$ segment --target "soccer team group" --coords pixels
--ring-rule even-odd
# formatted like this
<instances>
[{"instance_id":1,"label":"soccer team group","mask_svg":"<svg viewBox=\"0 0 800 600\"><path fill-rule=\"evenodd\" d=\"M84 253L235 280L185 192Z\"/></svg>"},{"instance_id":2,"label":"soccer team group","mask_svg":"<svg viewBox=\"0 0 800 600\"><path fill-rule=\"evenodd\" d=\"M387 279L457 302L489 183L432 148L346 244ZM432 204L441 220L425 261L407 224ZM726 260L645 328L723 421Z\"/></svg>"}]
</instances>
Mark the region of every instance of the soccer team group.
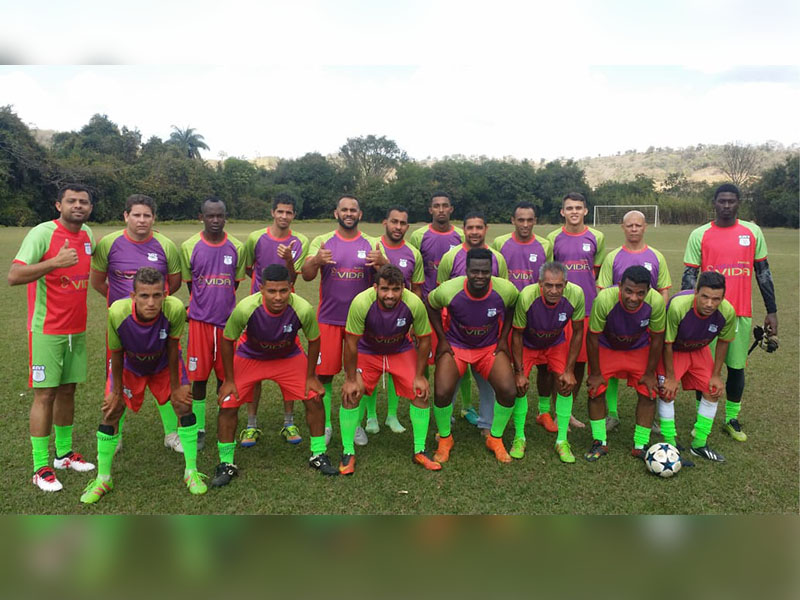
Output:
<instances>
[{"instance_id":1,"label":"soccer team group","mask_svg":"<svg viewBox=\"0 0 800 600\"><path fill-rule=\"evenodd\" d=\"M602 233L586 225L586 199L574 192L562 198L563 225L543 238L532 232L537 219L533 205L521 202L510 217L515 230L486 243L487 224L482 213L467 213L462 229L450 223L454 205L445 193L434 194L429 205L432 222L409 235L408 210L395 206L387 212L380 239L360 232L361 212L357 198L344 195L335 204L336 229L311 240L290 228L295 215L295 199L282 193L273 199L272 224L251 234L245 244L225 232L226 204L213 196L201 203L202 230L178 247L153 229L157 207L149 196L131 195L124 206L126 227L95 242L87 223L92 210L91 191L79 184L62 187L55 204L60 218L35 226L25 238L8 274L9 284L28 284L29 382L34 392L30 423L35 485L46 492L62 490L55 469L95 470L72 446L75 387L86 379L87 294L90 286L108 299L107 380L97 440L97 475L85 488L80 501L93 504L114 488L110 468L121 443L126 412L139 410L148 387L158 404L167 447L185 455L184 483L193 495L207 492L206 476L197 469L197 453L205 444L207 382L213 370L217 378L219 463L209 484L224 487L239 473L234 461L240 405L248 405L248 422L237 438L246 447L259 439L257 412L262 380L276 381L284 399L283 437L292 444L303 440L294 422L294 402L303 401L310 438L310 466L327 475L355 473L355 449L380 429L374 404L381 379L388 384L388 428L397 433L405 430L396 416L399 397L409 401L414 462L429 470L440 470L454 449L454 403L461 395L461 415L483 432L487 449L503 464L525 457L529 375L536 365L537 423L555 435L555 453L564 464L576 462L568 440L569 426L584 427L572 415L573 397L586 377L592 443L583 458L596 462L608 453L607 432L618 425L617 394L620 379L637 393L632 456L643 459L653 428L680 450L684 467L692 464L688 456L725 461L707 444L719 400L726 394L724 430L739 442L747 440L738 419L744 387L744 370L750 339L753 274L766 306L765 334L777 342L777 310L764 237L757 225L738 219L739 190L728 183L715 190L715 220L692 231L687 244L680 292L670 297L671 280L663 254L645 243L646 217L634 209L623 217L624 245L607 253ZM677 445L674 403L679 387L697 392L697 414L688 451ZM339 415L342 455L338 468L330 461L332 380L343 368ZM320 281L318 309L293 291L297 277ZM432 411L438 446L432 455L425 451ZM184 281L190 292L189 310L173 295ZM251 295L236 303L236 289L248 275ZM469 398L473 376L480 390L477 409ZM509 451L502 439L510 421L515 434ZM188 325L185 363L179 341ZM49 442L54 429L55 457L51 468ZM433 390L427 375L433 366Z\"/></svg>"}]
</instances>

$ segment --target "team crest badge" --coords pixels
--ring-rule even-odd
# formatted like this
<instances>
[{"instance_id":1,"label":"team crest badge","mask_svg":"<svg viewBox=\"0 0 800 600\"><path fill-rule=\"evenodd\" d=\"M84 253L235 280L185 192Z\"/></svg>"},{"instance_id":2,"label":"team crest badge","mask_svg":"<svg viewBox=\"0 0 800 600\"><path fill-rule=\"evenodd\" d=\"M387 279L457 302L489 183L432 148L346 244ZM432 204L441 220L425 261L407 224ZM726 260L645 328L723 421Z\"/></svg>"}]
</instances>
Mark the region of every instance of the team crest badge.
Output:
<instances>
[{"instance_id":1,"label":"team crest badge","mask_svg":"<svg viewBox=\"0 0 800 600\"><path fill-rule=\"evenodd\" d=\"M640 325L641 327L645 327L649 325L650 319L644 319L640 321Z\"/></svg>"},{"instance_id":2,"label":"team crest badge","mask_svg":"<svg viewBox=\"0 0 800 600\"><path fill-rule=\"evenodd\" d=\"M565 312L561 312L560 314L559 312L558 318L559 322L562 322L567 320L567 316Z\"/></svg>"},{"instance_id":3,"label":"team crest badge","mask_svg":"<svg viewBox=\"0 0 800 600\"><path fill-rule=\"evenodd\" d=\"M487 310L487 317L495 317L497 314L497 309L495 308L490 308L488 309Z\"/></svg>"},{"instance_id":4,"label":"team crest badge","mask_svg":"<svg viewBox=\"0 0 800 600\"><path fill-rule=\"evenodd\" d=\"M162 328L159 332L159 339L161 339L162 340L167 338L167 333L166 329Z\"/></svg>"},{"instance_id":5,"label":"team crest badge","mask_svg":"<svg viewBox=\"0 0 800 600\"><path fill-rule=\"evenodd\" d=\"M740 235L739 238L739 245L742 246L746 247L751 245L751 240L749 235Z\"/></svg>"},{"instance_id":6,"label":"team crest badge","mask_svg":"<svg viewBox=\"0 0 800 600\"><path fill-rule=\"evenodd\" d=\"M147 256L149 262L156 262L158 261L158 257L157 253L151 252L149 252Z\"/></svg>"},{"instance_id":7,"label":"team crest badge","mask_svg":"<svg viewBox=\"0 0 800 600\"><path fill-rule=\"evenodd\" d=\"M408 266L408 263L406 259L401 259L403 258L399 259L398 264L399 267L404 268Z\"/></svg>"},{"instance_id":8,"label":"team crest badge","mask_svg":"<svg viewBox=\"0 0 800 600\"><path fill-rule=\"evenodd\" d=\"M398 318L396 324L397 327L402 327L406 325L406 318L402 317L400 318Z\"/></svg>"},{"instance_id":9,"label":"team crest badge","mask_svg":"<svg viewBox=\"0 0 800 600\"><path fill-rule=\"evenodd\" d=\"M460 245L459 244L453 245L451 244L449 247L451 251L454 248L458 248Z\"/></svg>"},{"instance_id":10,"label":"team crest badge","mask_svg":"<svg viewBox=\"0 0 800 600\"><path fill-rule=\"evenodd\" d=\"M197 357L189 357L188 365L188 369L191 373L192 372L197 370Z\"/></svg>"},{"instance_id":11,"label":"team crest badge","mask_svg":"<svg viewBox=\"0 0 800 600\"><path fill-rule=\"evenodd\" d=\"M233 261L233 256L231 255L224 255L223 257L223 261L225 265L232 265Z\"/></svg>"},{"instance_id":12,"label":"team crest badge","mask_svg":"<svg viewBox=\"0 0 800 600\"><path fill-rule=\"evenodd\" d=\"M718 330L718 326L715 324L710 324L708 330L708 331L712 333L716 333Z\"/></svg>"},{"instance_id":13,"label":"team crest badge","mask_svg":"<svg viewBox=\"0 0 800 600\"><path fill-rule=\"evenodd\" d=\"M92 253L91 243L87 242L84 243L84 248L85 252L87 255L91 255Z\"/></svg>"},{"instance_id":14,"label":"team crest badge","mask_svg":"<svg viewBox=\"0 0 800 600\"><path fill-rule=\"evenodd\" d=\"M317 359L317 365L321 365L322 363L322 356L321 351Z\"/></svg>"},{"instance_id":15,"label":"team crest badge","mask_svg":"<svg viewBox=\"0 0 800 600\"><path fill-rule=\"evenodd\" d=\"M33 382L41 383L41 382L45 381L46 375L46 369L44 365L31 365L31 378Z\"/></svg>"},{"instance_id":16,"label":"team crest badge","mask_svg":"<svg viewBox=\"0 0 800 600\"><path fill-rule=\"evenodd\" d=\"M537 262L538 259L536 254L535 253L531 253L530 255L529 253L529 262Z\"/></svg>"},{"instance_id":17,"label":"team crest badge","mask_svg":"<svg viewBox=\"0 0 800 600\"><path fill-rule=\"evenodd\" d=\"M647 269L647 270L652 272L653 268L653 267L652 263L648 262L644 262L643 266Z\"/></svg>"},{"instance_id":18,"label":"team crest badge","mask_svg":"<svg viewBox=\"0 0 800 600\"><path fill-rule=\"evenodd\" d=\"M583 243L582 246L582 250L585 252L590 252L591 250L591 244L589 243Z\"/></svg>"},{"instance_id":19,"label":"team crest badge","mask_svg":"<svg viewBox=\"0 0 800 600\"><path fill-rule=\"evenodd\" d=\"M358 250L357 253L357 257L360 259L365 259L366 257L366 251L364 250Z\"/></svg>"},{"instance_id":20,"label":"team crest badge","mask_svg":"<svg viewBox=\"0 0 800 600\"><path fill-rule=\"evenodd\" d=\"M132 398L133 394L130 388L124 387L123 388L123 393L128 399Z\"/></svg>"},{"instance_id":21,"label":"team crest badge","mask_svg":"<svg viewBox=\"0 0 800 600\"><path fill-rule=\"evenodd\" d=\"M286 333L291 333L293 330L293 326L290 322L289 324L285 324L283 327L283 332Z\"/></svg>"},{"instance_id":22,"label":"team crest badge","mask_svg":"<svg viewBox=\"0 0 800 600\"><path fill-rule=\"evenodd\" d=\"M293 259L296 258L297 252L297 251L298 250L295 249L291 250L291 255Z\"/></svg>"}]
</instances>

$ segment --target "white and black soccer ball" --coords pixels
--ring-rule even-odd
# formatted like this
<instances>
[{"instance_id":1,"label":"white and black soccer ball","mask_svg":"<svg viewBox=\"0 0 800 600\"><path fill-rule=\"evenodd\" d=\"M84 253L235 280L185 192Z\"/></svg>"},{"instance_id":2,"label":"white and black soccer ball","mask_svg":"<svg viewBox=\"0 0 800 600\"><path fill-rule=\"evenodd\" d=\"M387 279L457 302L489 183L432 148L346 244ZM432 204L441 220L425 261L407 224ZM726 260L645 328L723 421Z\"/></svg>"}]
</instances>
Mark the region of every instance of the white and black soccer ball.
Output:
<instances>
[{"instance_id":1,"label":"white and black soccer ball","mask_svg":"<svg viewBox=\"0 0 800 600\"><path fill-rule=\"evenodd\" d=\"M680 452L673 445L666 443L655 443L646 451L645 458L645 465L650 472L661 477L667 478L671 477L681 470Z\"/></svg>"}]
</instances>

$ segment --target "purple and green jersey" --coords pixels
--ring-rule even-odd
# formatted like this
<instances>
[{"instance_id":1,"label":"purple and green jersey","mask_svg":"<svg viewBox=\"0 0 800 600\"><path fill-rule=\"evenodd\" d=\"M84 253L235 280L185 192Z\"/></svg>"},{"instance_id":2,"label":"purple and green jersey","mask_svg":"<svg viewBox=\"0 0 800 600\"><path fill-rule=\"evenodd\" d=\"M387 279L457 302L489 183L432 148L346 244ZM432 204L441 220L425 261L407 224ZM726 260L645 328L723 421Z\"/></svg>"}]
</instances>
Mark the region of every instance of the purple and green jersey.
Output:
<instances>
[{"instance_id":1,"label":"purple and green jersey","mask_svg":"<svg viewBox=\"0 0 800 600\"><path fill-rule=\"evenodd\" d=\"M384 235L380 240L383 253L391 264L397 267L402 271L406 288L411 289L412 284L423 284L425 280L423 268L423 261L418 249L406 243L404 239L399 247L390 246L387 241Z\"/></svg>"},{"instance_id":2,"label":"purple and green jersey","mask_svg":"<svg viewBox=\"0 0 800 600\"><path fill-rule=\"evenodd\" d=\"M383 309L377 300L377 293L374 287L359 293L350 305L345 332L362 337L358 340L358 353L378 355L389 355L404 352L414 347L408 334L413 325L414 334L418 337L430 335L431 330L425 307L419 297L408 289L404 289L401 300L391 310Z\"/></svg>"},{"instance_id":3,"label":"purple and green jersey","mask_svg":"<svg viewBox=\"0 0 800 600\"><path fill-rule=\"evenodd\" d=\"M469 249L465 243L448 251L442 258L439 267L437 278L437 282L440 284L453 278L453 277L466 276L466 263L467 253ZM497 250L483 246L492 252L492 276L504 279L508 279L508 271L505 259Z\"/></svg>"},{"instance_id":4,"label":"purple and green jersey","mask_svg":"<svg viewBox=\"0 0 800 600\"><path fill-rule=\"evenodd\" d=\"M522 338L524 346L530 349L539 350L549 348L562 343L567 339L564 330L569 321L581 321L585 318L584 305L584 297L581 288L573 283L567 282L562 296L556 304L552 306L546 303L540 287L538 283L526 287L521 291L516 303L513 324L513 328L523 330Z\"/></svg>"},{"instance_id":5,"label":"purple and green jersey","mask_svg":"<svg viewBox=\"0 0 800 600\"><path fill-rule=\"evenodd\" d=\"M563 227L550 233L547 237L552 246L552 259L562 263L568 268L568 281L580 286L584 293L586 314L591 315L594 300L597 295L596 282L593 268L601 266L605 255L605 242L603 233L587 226L582 233L570 233Z\"/></svg>"},{"instance_id":6,"label":"purple and green jersey","mask_svg":"<svg viewBox=\"0 0 800 600\"><path fill-rule=\"evenodd\" d=\"M321 279L319 290L320 299L317 316L320 323L341 326L345 325L350 304L359 293L373 285L374 268L366 265L369 252L375 248L377 241L361 232L355 239L346 239L340 236L336 230L316 237L311 243L308 256L313 258L323 246L331 251L333 262L320 267Z\"/></svg>"},{"instance_id":7,"label":"purple and green jersey","mask_svg":"<svg viewBox=\"0 0 800 600\"><path fill-rule=\"evenodd\" d=\"M445 333L447 341L453 346L468 349L484 348L497 343L506 309L513 307L517 299L518 293L514 285L504 279L492 276L488 291L484 296L479 298L470 295L467 288L467 277L461 276L442 283L428 296L428 303L434 311L447 307L450 321L449 327Z\"/></svg>"},{"instance_id":8,"label":"purple and green jersey","mask_svg":"<svg viewBox=\"0 0 800 600\"><path fill-rule=\"evenodd\" d=\"M271 360L291 357L303 352L297 338L300 328L304 331L306 338L311 342L321 337L312 306L306 300L294 293L290 293L287 307L279 314L271 313L264 304L261 292L245 298L237 304L223 331L224 338L237 343L236 354L245 358L259 360Z\"/></svg>"},{"instance_id":9,"label":"purple and green jersey","mask_svg":"<svg viewBox=\"0 0 800 600\"><path fill-rule=\"evenodd\" d=\"M140 321L136 315L133 299L125 298L115 301L108 310L108 346L111 351L124 351L124 368L140 376L146 376L158 373L168 367L167 344L168 338L179 340L185 328L186 314L182 301L172 296L165 296L162 311L154 320L147 322Z\"/></svg>"},{"instance_id":10,"label":"purple and green jersey","mask_svg":"<svg viewBox=\"0 0 800 600\"><path fill-rule=\"evenodd\" d=\"M227 233L221 242L213 244L207 241L201 231L184 242L181 246L182 277L184 281L192 283L188 313L190 319L207 323L223 328L236 304L236 290L235 283L245 278L245 261L244 248L240 241Z\"/></svg>"},{"instance_id":11,"label":"purple and green jersey","mask_svg":"<svg viewBox=\"0 0 800 600\"><path fill-rule=\"evenodd\" d=\"M166 288L169 275L181 273L181 262L179 253L174 243L158 232L154 232L147 240L140 242L132 240L124 229L107 235L100 240L92 260L91 269L107 274L108 286L107 304L110 305L117 300L129 297L133 289L133 278L138 268L149 267L155 268L163 274Z\"/></svg>"},{"instance_id":12,"label":"purple and green jersey","mask_svg":"<svg viewBox=\"0 0 800 600\"><path fill-rule=\"evenodd\" d=\"M731 303L723 299L717 310L707 317L700 316L696 309L695 294L693 290L685 290L672 297L667 305L665 343L671 343L674 352L689 352L708 346L717 336L724 341L732 341L736 336L736 329L737 319L735 311Z\"/></svg>"},{"instance_id":13,"label":"purple and green jersey","mask_svg":"<svg viewBox=\"0 0 800 600\"><path fill-rule=\"evenodd\" d=\"M641 305L636 311L630 312L625 308L620 299L620 291L618 286L602 289L597 295L590 318L589 327L591 332L600 334L599 342L601 346L619 351L634 350L648 346L650 339L649 332L659 333L665 330L666 313L664 300L660 293L652 288L649 289Z\"/></svg>"},{"instance_id":14,"label":"purple and green jersey","mask_svg":"<svg viewBox=\"0 0 800 600\"><path fill-rule=\"evenodd\" d=\"M250 234L245 244L246 267L252 270L251 293L256 293L262 285L261 274L264 268L273 264L286 265L285 261L278 256L277 251L279 245L289 245L293 240L294 243L291 248L295 272L300 272L309 250L309 242L307 237L300 233L295 233L290 230L288 235L283 238L276 238L272 236L269 226L255 231Z\"/></svg>"},{"instance_id":15,"label":"purple and green jersey","mask_svg":"<svg viewBox=\"0 0 800 600\"><path fill-rule=\"evenodd\" d=\"M547 257L551 254L551 245L548 239L534 236L527 242L521 242L517 237L515 231L495 238L490 247L500 253L506 261L509 279L521 292L525 286L538 282L540 267L547 261Z\"/></svg>"},{"instance_id":16,"label":"purple and green jersey","mask_svg":"<svg viewBox=\"0 0 800 600\"><path fill-rule=\"evenodd\" d=\"M650 273L650 287L659 291L666 290L672 286L670 275L666 261L662 253L652 247L646 246L638 251L629 250L625 246L621 246L608 253L603 262L597 278L597 287L601 289L620 284L624 271L631 266L644 266Z\"/></svg>"},{"instance_id":17,"label":"purple and green jersey","mask_svg":"<svg viewBox=\"0 0 800 600\"><path fill-rule=\"evenodd\" d=\"M418 249L422 257L424 269L423 298L427 298L428 294L437 286L438 267L443 256L450 250L461 245L464 240L464 234L462 229L454 226L447 232L438 232L430 224L414 231L409 238L408 243Z\"/></svg>"}]
</instances>

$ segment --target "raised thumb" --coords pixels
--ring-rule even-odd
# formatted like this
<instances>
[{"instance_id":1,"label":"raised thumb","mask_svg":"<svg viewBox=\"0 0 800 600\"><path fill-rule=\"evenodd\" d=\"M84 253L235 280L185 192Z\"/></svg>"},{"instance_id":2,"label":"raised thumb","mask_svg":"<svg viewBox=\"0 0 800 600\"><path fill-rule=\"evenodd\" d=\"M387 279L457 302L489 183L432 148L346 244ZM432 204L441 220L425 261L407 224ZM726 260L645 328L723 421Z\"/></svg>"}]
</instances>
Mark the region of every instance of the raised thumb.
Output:
<instances>
[{"instance_id":1,"label":"raised thumb","mask_svg":"<svg viewBox=\"0 0 800 600\"><path fill-rule=\"evenodd\" d=\"M65 238L63 247L65 248L69 248L69 240Z\"/></svg>"}]
</instances>

